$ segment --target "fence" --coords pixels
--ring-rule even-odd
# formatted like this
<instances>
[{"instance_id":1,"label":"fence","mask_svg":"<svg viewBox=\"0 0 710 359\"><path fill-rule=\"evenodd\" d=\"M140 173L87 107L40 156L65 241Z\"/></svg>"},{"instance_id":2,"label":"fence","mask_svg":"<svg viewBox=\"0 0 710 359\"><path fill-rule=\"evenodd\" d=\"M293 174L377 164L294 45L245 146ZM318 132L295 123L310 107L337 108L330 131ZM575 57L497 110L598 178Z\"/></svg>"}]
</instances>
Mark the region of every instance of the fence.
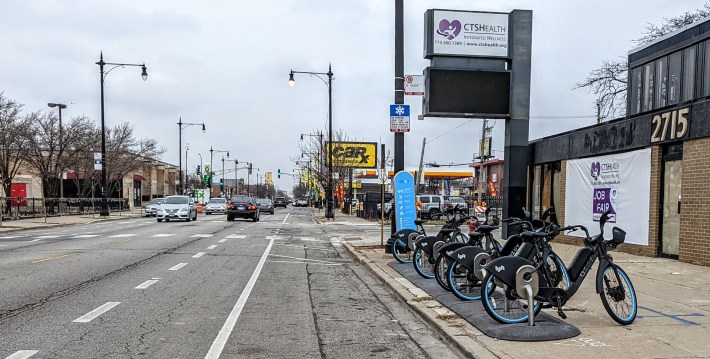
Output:
<instances>
[{"instance_id":1,"label":"fence","mask_svg":"<svg viewBox=\"0 0 710 359\"><path fill-rule=\"evenodd\" d=\"M49 216L76 215L84 214L99 213L101 208L101 198L38 198L0 197L0 212L3 220L30 218ZM108 201L109 210L115 212L121 212L130 210L128 199L116 198L111 198L106 200Z\"/></svg>"}]
</instances>

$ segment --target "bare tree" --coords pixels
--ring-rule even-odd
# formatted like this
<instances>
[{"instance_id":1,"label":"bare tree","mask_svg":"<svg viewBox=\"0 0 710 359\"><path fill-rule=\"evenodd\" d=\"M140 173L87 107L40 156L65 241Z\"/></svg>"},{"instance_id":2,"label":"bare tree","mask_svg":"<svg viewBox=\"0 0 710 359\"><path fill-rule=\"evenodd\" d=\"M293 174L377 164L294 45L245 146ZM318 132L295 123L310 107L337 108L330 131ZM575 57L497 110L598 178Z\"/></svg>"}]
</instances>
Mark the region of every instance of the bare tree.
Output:
<instances>
[{"instance_id":1,"label":"bare tree","mask_svg":"<svg viewBox=\"0 0 710 359\"><path fill-rule=\"evenodd\" d=\"M602 118L612 118L626 115L628 68L626 57L615 61L605 60L599 68L592 70L584 81L574 85L573 89L585 88L597 96L597 104L600 108L600 114ZM706 3L703 7L692 12L686 12L679 16L664 19L660 26L648 23L640 38L633 41L637 47L650 43L656 39L697 21L710 15L710 4Z\"/></svg>"},{"instance_id":2,"label":"bare tree","mask_svg":"<svg viewBox=\"0 0 710 359\"><path fill-rule=\"evenodd\" d=\"M5 196L11 196L11 182L18 172L23 162L23 158L24 152L21 150L27 146L28 137L26 132L29 127L29 118L20 115L23 105L16 102L5 97L4 93L0 92L0 181L1 187Z\"/></svg>"},{"instance_id":3,"label":"bare tree","mask_svg":"<svg viewBox=\"0 0 710 359\"><path fill-rule=\"evenodd\" d=\"M121 179L128 173L135 171L144 167L144 159L153 159L157 158L165 152L166 149L158 146L157 140L148 138L138 139L134 136L133 126L126 122L124 122L108 130L106 139L107 147L107 168L110 172L111 180L108 185L108 193L112 193L120 188L121 184Z\"/></svg>"}]
</instances>

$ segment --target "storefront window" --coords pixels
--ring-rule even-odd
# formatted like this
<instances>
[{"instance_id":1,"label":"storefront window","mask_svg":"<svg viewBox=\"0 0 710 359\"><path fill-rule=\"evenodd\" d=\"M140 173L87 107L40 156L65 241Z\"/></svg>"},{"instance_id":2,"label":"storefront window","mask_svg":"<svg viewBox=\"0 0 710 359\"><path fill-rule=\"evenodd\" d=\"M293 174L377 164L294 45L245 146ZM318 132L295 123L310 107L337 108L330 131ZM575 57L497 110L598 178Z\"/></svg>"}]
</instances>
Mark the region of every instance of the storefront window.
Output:
<instances>
[{"instance_id":1,"label":"storefront window","mask_svg":"<svg viewBox=\"0 0 710 359\"><path fill-rule=\"evenodd\" d=\"M553 188L553 201L556 212L559 213L561 210L561 192L560 181L561 173L559 165L553 172L552 186Z\"/></svg>"},{"instance_id":2,"label":"storefront window","mask_svg":"<svg viewBox=\"0 0 710 359\"><path fill-rule=\"evenodd\" d=\"M653 104L654 72L654 68L653 63L649 63L644 66L644 83L643 88L644 92L643 101L642 111L648 111L653 109Z\"/></svg>"},{"instance_id":3,"label":"storefront window","mask_svg":"<svg viewBox=\"0 0 710 359\"><path fill-rule=\"evenodd\" d=\"M666 106L667 102L667 91L668 81L667 66L668 58L666 57L655 60L655 65L656 77L655 75L656 82L654 108L658 108Z\"/></svg>"},{"instance_id":4,"label":"storefront window","mask_svg":"<svg viewBox=\"0 0 710 359\"><path fill-rule=\"evenodd\" d=\"M704 44L705 50L704 55L703 78L703 84L704 88L703 92L703 96L710 96L710 40L706 40Z\"/></svg>"},{"instance_id":5,"label":"storefront window","mask_svg":"<svg viewBox=\"0 0 710 359\"><path fill-rule=\"evenodd\" d=\"M668 73L669 79L669 83L668 104L677 104L680 100L680 82L681 74L682 56L681 52L677 52L670 55L669 60L669 69Z\"/></svg>"},{"instance_id":6,"label":"storefront window","mask_svg":"<svg viewBox=\"0 0 710 359\"><path fill-rule=\"evenodd\" d=\"M541 208L540 203L540 189L541 171L541 167L542 166L538 165L534 167L533 173L532 196L532 206L531 210L533 219L539 219L540 209Z\"/></svg>"},{"instance_id":7,"label":"storefront window","mask_svg":"<svg viewBox=\"0 0 710 359\"><path fill-rule=\"evenodd\" d=\"M695 58L696 52L696 46L692 46L683 50L684 55L683 56L683 89L682 100L686 101L694 99L695 75L695 66L696 62Z\"/></svg>"},{"instance_id":8,"label":"storefront window","mask_svg":"<svg viewBox=\"0 0 710 359\"><path fill-rule=\"evenodd\" d=\"M631 89L631 93L630 110L631 114L636 114L641 112L641 105L642 83L642 67L637 67L632 70Z\"/></svg>"},{"instance_id":9,"label":"storefront window","mask_svg":"<svg viewBox=\"0 0 710 359\"><path fill-rule=\"evenodd\" d=\"M547 163L544 167L543 182L541 198L541 203L542 207L541 209L541 213L543 212L552 206L552 165Z\"/></svg>"}]
</instances>

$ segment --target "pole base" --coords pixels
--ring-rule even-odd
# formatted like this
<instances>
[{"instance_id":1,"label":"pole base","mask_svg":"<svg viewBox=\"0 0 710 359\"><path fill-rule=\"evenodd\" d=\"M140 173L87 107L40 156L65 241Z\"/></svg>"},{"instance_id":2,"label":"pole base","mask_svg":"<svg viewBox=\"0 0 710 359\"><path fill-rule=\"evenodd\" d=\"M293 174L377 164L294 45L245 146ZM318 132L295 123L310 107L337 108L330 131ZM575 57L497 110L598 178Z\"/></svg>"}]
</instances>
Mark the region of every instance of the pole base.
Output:
<instances>
[{"instance_id":1,"label":"pole base","mask_svg":"<svg viewBox=\"0 0 710 359\"><path fill-rule=\"evenodd\" d=\"M106 217L110 216L110 212L107 210L103 210L103 208L100 212L100 216L102 217Z\"/></svg>"}]
</instances>

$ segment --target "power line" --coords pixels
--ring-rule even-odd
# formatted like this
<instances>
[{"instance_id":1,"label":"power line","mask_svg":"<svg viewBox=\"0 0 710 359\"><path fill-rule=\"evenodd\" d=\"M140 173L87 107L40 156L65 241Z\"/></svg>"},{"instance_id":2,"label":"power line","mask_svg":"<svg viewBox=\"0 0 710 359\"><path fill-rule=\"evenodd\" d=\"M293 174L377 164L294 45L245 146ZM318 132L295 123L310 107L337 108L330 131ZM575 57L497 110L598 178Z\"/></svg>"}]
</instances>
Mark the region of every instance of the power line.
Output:
<instances>
[{"instance_id":1,"label":"power line","mask_svg":"<svg viewBox=\"0 0 710 359\"><path fill-rule=\"evenodd\" d=\"M473 120L468 120L462 124L455 127L445 132L440 135L429 141L426 142L429 143L430 143L453 131L471 122Z\"/></svg>"}]
</instances>

